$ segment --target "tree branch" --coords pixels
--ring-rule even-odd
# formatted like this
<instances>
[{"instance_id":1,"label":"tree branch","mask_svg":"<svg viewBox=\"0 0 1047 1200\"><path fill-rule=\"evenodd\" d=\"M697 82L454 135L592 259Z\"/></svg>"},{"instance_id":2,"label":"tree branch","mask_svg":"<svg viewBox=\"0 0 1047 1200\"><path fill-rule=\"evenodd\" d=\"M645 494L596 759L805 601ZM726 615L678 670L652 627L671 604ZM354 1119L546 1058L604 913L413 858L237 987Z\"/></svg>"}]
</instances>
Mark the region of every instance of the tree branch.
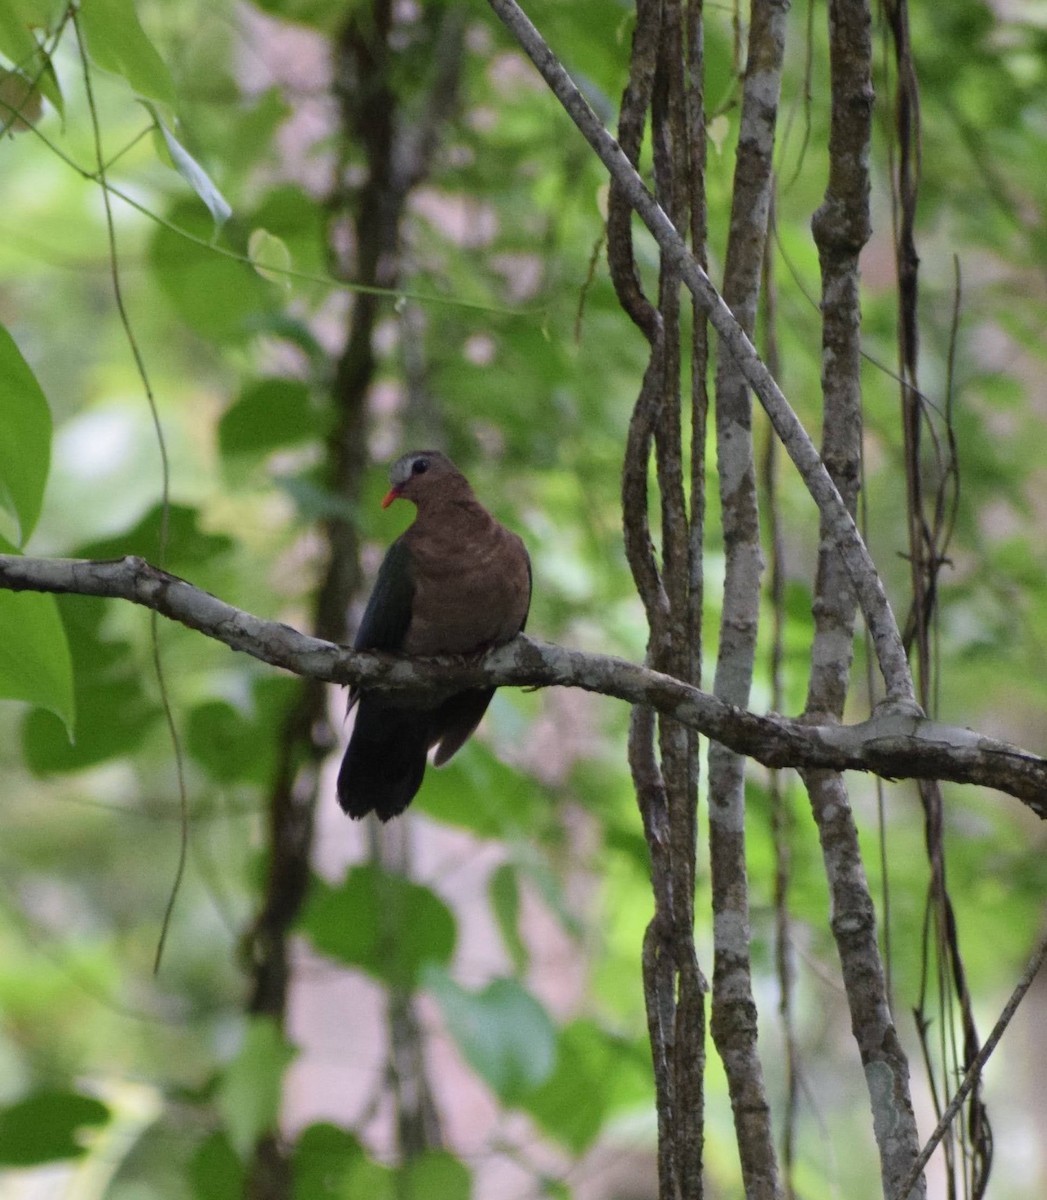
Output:
<instances>
[{"instance_id":1,"label":"tree branch","mask_svg":"<svg viewBox=\"0 0 1047 1200\"><path fill-rule=\"evenodd\" d=\"M670 676L613 656L583 652L521 637L474 660L420 659L356 652L240 610L135 556L103 561L33 558L0 554L0 587L10 590L120 598L141 605L260 660L294 673L342 685L355 684L400 692L436 693L468 687L505 686L533 687L570 686L648 706L769 767L820 768L869 772L885 778L933 778L992 787L1021 800L1042 819L1047 819L1047 759L970 730L937 722L885 703L868 720L854 725L815 724L775 715L759 715L734 706Z\"/></svg>"}]
</instances>

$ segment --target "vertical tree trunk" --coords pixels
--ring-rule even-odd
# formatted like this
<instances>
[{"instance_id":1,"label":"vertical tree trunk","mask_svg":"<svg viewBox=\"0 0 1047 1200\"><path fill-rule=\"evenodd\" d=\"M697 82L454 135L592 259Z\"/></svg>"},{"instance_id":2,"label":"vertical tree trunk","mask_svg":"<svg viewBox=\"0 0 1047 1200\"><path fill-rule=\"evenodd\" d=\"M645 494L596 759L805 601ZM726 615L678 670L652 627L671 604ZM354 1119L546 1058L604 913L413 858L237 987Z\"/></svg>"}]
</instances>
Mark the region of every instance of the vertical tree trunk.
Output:
<instances>
[{"instance_id":1,"label":"vertical tree trunk","mask_svg":"<svg viewBox=\"0 0 1047 1200\"><path fill-rule=\"evenodd\" d=\"M824 201L812 221L822 274L822 386L824 410L822 457L850 511L855 512L861 466L860 311L859 254L870 233L868 163L873 103L871 21L867 0L831 0L829 10L832 105L829 178ZM832 904L831 928L838 948L847 997L870 1098L885 1197L894 1198L920 1150L911 1099L908 1064L894 1027L876 933L875 913L842 775L811 770L803 773L820 837ZM850 675L856 607L849 581L823 522L814 601L815 635L806 711L813 720L841 719ZM923 1195L922 1179L913 1195Z\"/></svg>"},{"instance_id":2,"label":"vertical tree trunk","mask_svg":"<svg viewBox=\"0 0 1047 1200\"><path fill-rule=\"evenodd\" d=\"M747 1198L774 1198L782 1195L762 1067L757 1052L757 1015L751 984L749 909L744 827L744 758L714 743L709 752L710 851L714 916L713 1037L725 1065ZM749 701L756 644L763 558L760 539L752 434L752 401L738 364L727 352L720 352L716 383L716 433L726 570L714 691L722 699L745 708ZM724 299L749 334L754 328L773 187L773 153L784 48L787 5L777 0L753 0L723 290Z\"/></svg>"}]
</instances>

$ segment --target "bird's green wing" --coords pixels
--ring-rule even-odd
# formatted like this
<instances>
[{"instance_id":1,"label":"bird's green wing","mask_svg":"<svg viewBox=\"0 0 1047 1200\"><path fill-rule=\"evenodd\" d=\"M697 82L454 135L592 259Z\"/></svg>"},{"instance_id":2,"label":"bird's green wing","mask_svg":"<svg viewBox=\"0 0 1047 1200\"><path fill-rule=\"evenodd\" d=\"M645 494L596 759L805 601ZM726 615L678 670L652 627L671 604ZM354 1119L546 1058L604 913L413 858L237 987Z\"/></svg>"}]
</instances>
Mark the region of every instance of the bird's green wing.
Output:
<instances>
[{"instance_id":1,"label":"bird's green wing","mask_svg":"<svg viewBox=\"0 0 1047 1200\"><path fill-rule=\"evenodd\" d=\"M412 576L410 551L401 537L391 545L383 561L354 642L354 649L395 652L401 649L410 623L415 590Z\"/></svg>"}]
</instances>

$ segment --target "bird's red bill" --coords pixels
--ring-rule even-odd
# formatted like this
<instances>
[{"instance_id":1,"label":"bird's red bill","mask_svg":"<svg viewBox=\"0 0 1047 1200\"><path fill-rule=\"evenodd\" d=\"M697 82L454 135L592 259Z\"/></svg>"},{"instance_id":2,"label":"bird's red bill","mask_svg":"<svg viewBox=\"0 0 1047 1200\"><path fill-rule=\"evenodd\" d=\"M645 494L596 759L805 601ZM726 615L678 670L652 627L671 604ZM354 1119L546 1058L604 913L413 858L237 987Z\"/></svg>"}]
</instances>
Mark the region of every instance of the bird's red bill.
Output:
<instances>
[{"instance_id":1,"label":"bird's red bill","mask_svg":"<svg viewBox=\"0 0 1047 1200\"><path fill-rule=\"evenodd\" d=\"M398 488L394 487L386 494L381 503L381 507L385 509L388 507L399 497L400 493Z\"/></svg>"}]
</instances>

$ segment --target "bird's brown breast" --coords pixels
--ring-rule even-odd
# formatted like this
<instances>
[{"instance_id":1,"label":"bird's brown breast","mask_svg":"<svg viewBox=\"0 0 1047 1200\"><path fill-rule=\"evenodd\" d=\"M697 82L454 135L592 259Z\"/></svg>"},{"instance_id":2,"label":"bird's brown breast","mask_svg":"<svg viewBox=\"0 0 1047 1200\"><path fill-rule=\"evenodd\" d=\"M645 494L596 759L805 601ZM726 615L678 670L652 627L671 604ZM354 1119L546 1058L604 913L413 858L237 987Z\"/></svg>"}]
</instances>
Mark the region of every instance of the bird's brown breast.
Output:
<instances>
[{"instance_id":1,"label":"bird's brown breast","mask_svg":"<svg viewBox=\"0 0 1047 1200\"><path fill-rule=\"evenodd\" d=\"M414 594L411 621L404 642L403 651L420 656L469 653L510 640L520 631L526 618L531 593L527 553L520 539L496 521L476 503L422 513L405 536L410 549Z\"/></svg>"}]
</instances>

